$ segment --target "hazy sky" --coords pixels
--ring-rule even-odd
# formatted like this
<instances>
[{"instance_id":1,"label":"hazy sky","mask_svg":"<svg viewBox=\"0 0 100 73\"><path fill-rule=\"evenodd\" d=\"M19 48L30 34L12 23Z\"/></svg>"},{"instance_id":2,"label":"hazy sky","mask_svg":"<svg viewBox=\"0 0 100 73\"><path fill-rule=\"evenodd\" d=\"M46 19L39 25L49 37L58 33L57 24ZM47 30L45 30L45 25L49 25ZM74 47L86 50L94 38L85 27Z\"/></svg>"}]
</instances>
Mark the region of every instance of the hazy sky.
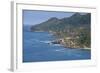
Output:
<instances>
[{"instance_id":1,"label":"hazy sky","mask_svg":"<svg viewBox=\"0 0 100 73\"><path fill-rule=\"evenodd\" d=\"M66 17L68 17L74 14L73 12L57 12L45 11L41 11L27 10L23 10L23 24L26 25L35 25L45 21L52 17L56 17L60 19Z\"/></svg>"}]
</instances>

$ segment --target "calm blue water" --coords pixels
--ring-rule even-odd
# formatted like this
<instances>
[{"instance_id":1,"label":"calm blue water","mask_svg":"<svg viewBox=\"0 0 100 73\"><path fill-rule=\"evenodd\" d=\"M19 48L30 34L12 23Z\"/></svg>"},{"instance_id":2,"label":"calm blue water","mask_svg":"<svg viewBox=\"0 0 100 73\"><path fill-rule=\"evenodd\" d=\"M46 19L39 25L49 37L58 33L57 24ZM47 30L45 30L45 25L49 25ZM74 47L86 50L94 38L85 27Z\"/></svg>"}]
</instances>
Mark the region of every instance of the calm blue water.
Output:
<instances>
[{"instance_id":1,"label":"calm blue water","mask_svg":"<svg viewBox=\"0 0 100 73\"><path fill-rule=\"evenodd\" d=\"M23 37L24 35L23 40L23 62L35 62L48 61L52 61L67 60L77 60L90 59L91 57L91 52L88 50L76 49L64 48L63 46L56 44L48 44L49 42L55 39L55 37L51 34L47 32L34 32L24 31L23 34L24 32Z\"/></svg>"}]
</instances>

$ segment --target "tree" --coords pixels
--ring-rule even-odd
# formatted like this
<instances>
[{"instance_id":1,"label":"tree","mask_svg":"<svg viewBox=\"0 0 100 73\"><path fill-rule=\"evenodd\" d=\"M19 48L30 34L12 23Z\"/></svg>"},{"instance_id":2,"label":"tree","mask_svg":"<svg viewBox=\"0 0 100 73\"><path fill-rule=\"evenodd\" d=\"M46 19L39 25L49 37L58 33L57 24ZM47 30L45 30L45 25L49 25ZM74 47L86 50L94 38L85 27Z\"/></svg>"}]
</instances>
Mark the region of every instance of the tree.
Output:
<instances>
[{"instance_id":1,"label":"tree","mask_svg":"<svg viewBox=\"0 0 100 73\"><path fill-rule=\"evenodd\" d=\"M91 43L91 35L89 30L83 29L85 30L81 30L79 34L79 38L78 41L79 45L83 46L81 47L87 46L85 47L90 47Z\"/></svg>"}]
</instances>

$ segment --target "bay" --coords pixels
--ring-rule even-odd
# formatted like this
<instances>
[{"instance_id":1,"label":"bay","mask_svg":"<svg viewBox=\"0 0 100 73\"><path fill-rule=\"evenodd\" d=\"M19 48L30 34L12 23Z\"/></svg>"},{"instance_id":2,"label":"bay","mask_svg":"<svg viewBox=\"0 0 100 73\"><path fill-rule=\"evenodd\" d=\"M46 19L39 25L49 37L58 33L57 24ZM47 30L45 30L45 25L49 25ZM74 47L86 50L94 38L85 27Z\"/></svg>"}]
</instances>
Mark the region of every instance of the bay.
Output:
<instances>
[{"instance_id":1,"label":"bay","mask_svg":"<svg viewBox=\"0 0 100 73\"><path fill-rule=\"evenodd\" d=\"M64 48L62 45L58 44L50 44L50 42L56 39L55 36L54 37L51 33L45 32L37 32L23 31L23 62L35 62L50 61L60 61L67 60L65 61L70 60L82 60L91 59L91 50L86 50L79 48L78 49Z\"/></svg>"}]
</instances>

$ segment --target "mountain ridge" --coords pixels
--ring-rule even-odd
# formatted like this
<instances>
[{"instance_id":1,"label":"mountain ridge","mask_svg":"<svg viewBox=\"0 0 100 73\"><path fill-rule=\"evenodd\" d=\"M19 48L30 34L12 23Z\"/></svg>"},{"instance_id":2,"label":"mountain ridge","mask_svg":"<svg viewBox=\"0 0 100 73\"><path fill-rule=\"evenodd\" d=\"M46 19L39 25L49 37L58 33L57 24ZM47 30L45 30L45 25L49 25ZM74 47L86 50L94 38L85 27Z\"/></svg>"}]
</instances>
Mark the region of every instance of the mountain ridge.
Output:
<instances>
[{"instance_id":1,"label":"mountain ridge","mask_svg":"<svg viewBox=\"0 0 100 73\"><path fill-rule=\"evenodd\" d=\"M85 14L87 15L82 15L78 13L73 14L72 16L60 19L59 19L55 17L53 17L49 19L48 20L36 25L32 26L31 27L31 31L39 30L43 29L41 30L47 31L51 29L51 31L54 27L56 30L56 25L58 27L62 27L63 29L68 26L75 26L79 25L77 26L81 25L81 27L84 23L84 25L91 24L90 22L90 18L91 18L89 13Z\"/></svg>"},{"instance_id":2,"label":"mountain ridge","mask_svg":"<svg viewBox=\"0 0 100 73\"><path fill-rule=\"evenodd\" d=\"M84 15L79 14L81 13L76 13L72 15L73 16L62 18L63 19L59 19L55 17L53 17L44 22L41 23L33 26L31 26L30 30L33 32L38 31L42 31L53 32L51 33L57 37L57 38L62 40L64 42L58 42L64 45L66 48L66 46L72 48L90 48L91 46L91 26L90 28L91 24L91 15L92 14L88 13Z\"/></svg>"}]
</instances>

